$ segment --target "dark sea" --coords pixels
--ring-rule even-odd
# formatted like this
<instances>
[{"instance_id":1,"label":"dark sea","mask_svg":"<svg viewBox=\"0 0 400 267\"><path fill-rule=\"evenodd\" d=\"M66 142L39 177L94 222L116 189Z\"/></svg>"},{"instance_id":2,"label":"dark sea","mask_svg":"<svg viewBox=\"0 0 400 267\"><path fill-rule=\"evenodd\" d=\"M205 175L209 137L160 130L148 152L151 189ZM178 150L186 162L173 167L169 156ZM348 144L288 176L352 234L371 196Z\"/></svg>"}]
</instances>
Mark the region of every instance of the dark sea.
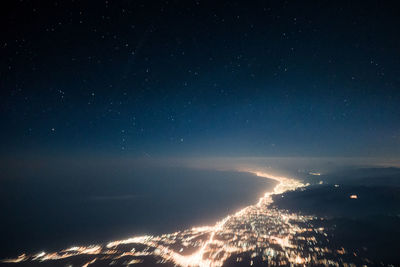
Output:
<instances>
[{"instance_id":1,"label":"dark sea","mask_svg":"<svg viewBox=\"0 0 400 267\"><path fill-rule=\"evenodd\" d=\"M76 245L86 245L126 238L133 235L167 233L197 226L210 225L241 208L257 202L264 192L271 190L276 183L264 178L260 178L248 173L180 168L140 168L135 167L122 169L94 168L74 168L24 171L16 172L4 171L0 180L0 208L1 212L0 231L0 258L16 256L24 252L31 253L61 249Z\"/></svg>"}]
</instances>

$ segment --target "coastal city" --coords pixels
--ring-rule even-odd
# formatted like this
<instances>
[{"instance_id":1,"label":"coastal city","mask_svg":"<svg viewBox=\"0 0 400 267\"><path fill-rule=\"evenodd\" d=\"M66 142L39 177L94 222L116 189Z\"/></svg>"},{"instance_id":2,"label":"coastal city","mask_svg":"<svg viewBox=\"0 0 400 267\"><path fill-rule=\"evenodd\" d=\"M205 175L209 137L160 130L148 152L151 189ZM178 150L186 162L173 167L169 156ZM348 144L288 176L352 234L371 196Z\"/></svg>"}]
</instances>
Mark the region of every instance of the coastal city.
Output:
<instances>
[{"instance_id":1,"label":"coastal city","mask_svg":"<svg viewBox=\"0 0 400 267\"><path fill-rule=\"evenodd\" d=\"M249 206L217 222L214 226L196 227L186 230L158 236L149 235L132 237L124 240L113 241L106 244L73 247L56 252L42 252L32 255L23 254L14 259L4 259L3 263L42 263L50 262L54 265L71 266L127 266L135 264L141 265L214 266L233 266L242 264L252 266L267 264L271 266L321 265L330 266L350 266L369 263L369 259L360 259L356 253L346 251L343 247L333 247L330 243L330 229L323 227L325 219L312 216L306 216L289 212L273 206L272 195L278 195L283 198L285 191L302 190L308 185L291 178L279 177L260 172L252 172L256 175L278 181L273 192L267 192L255 205Z\"/></svg>"},{"instance_id":2,"label":"coastal city","mask_svg":"<svg viewBox=\"0 0 400 267\"><path fill-rule=\"evenodd\" d=\"M0 267L218 267L271 266L299 267L312 266L342 267L400 266L400 28L399 1L230 1L68 0L0 0L1 19L0 62L0 238Z\"/></svg>"}]
</instances>

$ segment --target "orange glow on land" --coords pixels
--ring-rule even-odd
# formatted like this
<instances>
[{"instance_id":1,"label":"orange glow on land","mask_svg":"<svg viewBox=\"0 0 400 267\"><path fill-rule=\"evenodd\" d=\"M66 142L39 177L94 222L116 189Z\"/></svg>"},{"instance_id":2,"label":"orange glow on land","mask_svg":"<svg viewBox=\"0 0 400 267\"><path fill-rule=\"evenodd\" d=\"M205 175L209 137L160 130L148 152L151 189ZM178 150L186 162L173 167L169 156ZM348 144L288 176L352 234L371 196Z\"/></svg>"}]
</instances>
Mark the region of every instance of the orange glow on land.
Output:
<instances>
[{"instance_id":1,"label":"orange glow on land","mask_svg":"<svg viewBox=\"0 0 400 267\"><path fill-rule=\"evenodd\" d=\"M88 261L81 264L88 267L93 263L108 259L116 262L120 260L131 265L143 262L143 256L152 256L160 258L160 262L168 262L185 267L203 267L222 266L231 255L248 252L255 256L260 255L268 258L272 265L296 265L321 264L319 257L331 252L327 247L320 247L315 236L308 236L313 233L325 236L324 228L315 229L309 222L315 217L297 214L275 208L270 205L273 201L272 196L309 185L298 180L255 170L242 169L238 171L246 171L262 177L278 181L273 190L264 194L257 203L244 208L224 218L213 225L193 228L156 236L150 235L136 236L123 240L112 241L107 244L87 246L76 246L52 253L46 253L42 252L32 256L22 255L15 259L2 260L6 262L37 261L38 262L63 259L80 255L90 255ZM262 247L262 253L255 250ZM181 253L190 250L190 254ZM307 236L302 235L307 232Z\"/></svg>"},{"instance_id":2,"label":"orange glow on land","mask_svg":"<svg viewBox=\"0 0 400 267\"><path fill-rule=\"evenodd\" d=\"M94 259L84 264L82 267L88 267L89 265L94 263L97 259L97 258Z\"/></svg>"},{"instance_id":3,"label":"orange glow on land","mask_svg":"<svg viewBox=\"0 0 400 267\"><path fill-rule=\"evenodd\" d=\"M354 195L350 195L350 199L358 199L358 197L355 193Z\"/></svg>"},{"instance_id":4,"label":"orange glow on land","mask_svg":"<svg viewBox=\"0 0 400 267\"><path fill-rule=\"evenodd\" d=\"M181 266L221 266L231 253L241 251L234 248L226 249L229 253L224 257L220 259L204 259L204 256L207 252L211 254L212 250L208 247L213 244L215 235L223 231L226 223L232 218L244 216L248 210L249 210L254 206L250 206L237 211L235 214L228 216L220 221L213 227L205 227L210 233L210 237L198 251L188 256L184 256L176 253L172 253L171 258L175 263ZM267 192L264 196L260 198L258 202L255 206L260 206L263 204L272 202L271 196L274 194L279 194L297 189L297 188L307 186L302 183L294 179L270 174L269 173L251 170L246 170L244 171L252 173L257 176L272 179L279 183L274 188L273 192ZM290 247L291 245L286 237L285 239L273 237L274 240L283 247ZM299 261L297 257L294 261L295 262Z\"/></svg>"},{"instance_id":5,"label":"orange glow on land","mask_svg":"<svg viewBox=\"0 0 400 267\"><path fill-rule=\"evenodd\" d=\"M28 258L26 254L21 254L21 255L14 259L8 259L2 260L2 262L7 263L16 263L26 261Z\"/></svg>"}]
</instances>

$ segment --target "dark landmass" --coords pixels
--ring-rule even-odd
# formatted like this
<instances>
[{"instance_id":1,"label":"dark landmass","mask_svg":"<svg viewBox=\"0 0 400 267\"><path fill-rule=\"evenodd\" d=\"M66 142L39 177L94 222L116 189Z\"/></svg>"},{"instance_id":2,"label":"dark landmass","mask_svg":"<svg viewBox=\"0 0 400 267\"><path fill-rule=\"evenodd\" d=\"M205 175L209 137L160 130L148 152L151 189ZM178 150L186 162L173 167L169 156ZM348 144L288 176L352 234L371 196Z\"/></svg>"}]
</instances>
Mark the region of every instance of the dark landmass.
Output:
<instances>
[{"instance_id":1,"label":"dark landmass","mask_svg":"<svg viewBox=\"0 0 400 267\"><path fill-rule=\"evenodd\" d=\"M313 184L323 180L324 184L340 184L362 186L393 186L400 187L400 168L390 167L385 168L348 168L338 171L320 175L321 176L309 176L305 179Z\"/></svg>"},{"instance_id":2,"label":"dark landmass","mask_svg":"<svg viewBox=\"0 0 400 267\"><path fill-rule=\"evenodd\" d=\"M323 185L311 186L304 190L299 190L275 196L274 201L275 207L306 215L315 215L326 219L320 226L332 229L330 240L332 247L342 246L348 251L352 251L361 257L367 257L373 260L375 264L381 263L385 265L392 264L396 266L400 266L400 257L398 253L400 246L399 242L400 238L400 172L398 168L370 169L353 170L317 178L324 181ZM349 198L355 194L357 198Z\"/></svg>"},{"instance_id":3,"label":"dark landmass","mask_svg":"<svg viewBox=\"0 0 400 267\"><path fill-rule=\"evenodd\" d=\"M300 190L293 192L288 192L284 194L275 196L274 201L277 207L300 212L306 214L311 214L323 217L341 217L358 218L368 216L396 216L400 214L400 187L372 186L357 186L339 185L339 188L332 185L320 185L318 186L311 186L305 190ZM356 195L358 199L350 199L351 195Z\"/></svg>"}]
</instances>

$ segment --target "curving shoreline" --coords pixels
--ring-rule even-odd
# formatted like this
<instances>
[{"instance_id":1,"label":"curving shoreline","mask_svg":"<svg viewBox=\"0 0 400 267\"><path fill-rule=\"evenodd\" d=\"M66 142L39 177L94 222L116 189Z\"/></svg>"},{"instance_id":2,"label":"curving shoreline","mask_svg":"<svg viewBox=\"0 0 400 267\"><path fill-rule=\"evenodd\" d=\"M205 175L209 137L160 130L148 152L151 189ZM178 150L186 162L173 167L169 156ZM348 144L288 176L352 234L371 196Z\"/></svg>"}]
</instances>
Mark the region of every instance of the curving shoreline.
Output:
<instances>
[{"instance_id":1,"label":"curving shoreline","mask_svg":"<svg viewBox=\"0 0 400 267\"><path fill-rule=\"evenodd\" d=\"M3 260L4 263L17 263L31 260L42 262L52 260L60 260L82 255L94 257L83 265L87 266L98 260L111 259L118 259L126 256L139 257L149 256L160 257L166 262L173 262L178 265L183 266L222 266L226 259L234 253L242 252L244 250L239 246L231 246L225 247L233 240L229 239L224 241L220 239L220 236L231 232L232 224L236 225L251 214L256 210L265 210L272 202L272 194L280 194L289 190L294 190L305 185L297 180L286 177L275 176L264 172L252 170L242 170L240 171L251 173L259 177L263 177L277 181L279 183L271 191L264 194L257 203L246 207L233 214L226 217L219 221L213 226L195 227L189 230L185 230L159 236L148 235L132 237L124 240L112 241L105 245L94 245L82 247L74 247L52 253L47 253L43 252L33 255L21 255L17 258ZM117 251L120 246L129 244L134 245L143 245L149 248L155 249L150 252L150 249L145 252L137 252ZM181 249L177 252L175 248L167 243L175 243L177 242L183 243L196 252L187 254ZM200 239L201 241L191 244L188 240ZM282 237L274 237L273 240L282 242ZM139 263L142 261L134 259L131 263Z\"/></svg>"},{"instance_id":2,"label":"curving shoreline","mask_svg":"<svg viewBox=\"0 0 400 267\"><path fill-rule=\"evenodd\" d=\"M94 171L90 168L85 172L74 169L65 177L41 171L32 177L25 176L10 182L0 182L0 186L4 192L1 196L3 213L1 234L3 241L0 247L0 260L6 258L15 258L22 253L33 254L42 251L56 251L77 245L87 246L144 234L161 235L201 225L211 225L241 208L254 204L266 191L270 191L277 184L271 180L260 178L248 173L236 171L186 167L168 167L156 165L152 168L148 167L139 168L133 167L107 172ZM72 181L69 177L75 177Z\"/></svg>"}]
</instances>

